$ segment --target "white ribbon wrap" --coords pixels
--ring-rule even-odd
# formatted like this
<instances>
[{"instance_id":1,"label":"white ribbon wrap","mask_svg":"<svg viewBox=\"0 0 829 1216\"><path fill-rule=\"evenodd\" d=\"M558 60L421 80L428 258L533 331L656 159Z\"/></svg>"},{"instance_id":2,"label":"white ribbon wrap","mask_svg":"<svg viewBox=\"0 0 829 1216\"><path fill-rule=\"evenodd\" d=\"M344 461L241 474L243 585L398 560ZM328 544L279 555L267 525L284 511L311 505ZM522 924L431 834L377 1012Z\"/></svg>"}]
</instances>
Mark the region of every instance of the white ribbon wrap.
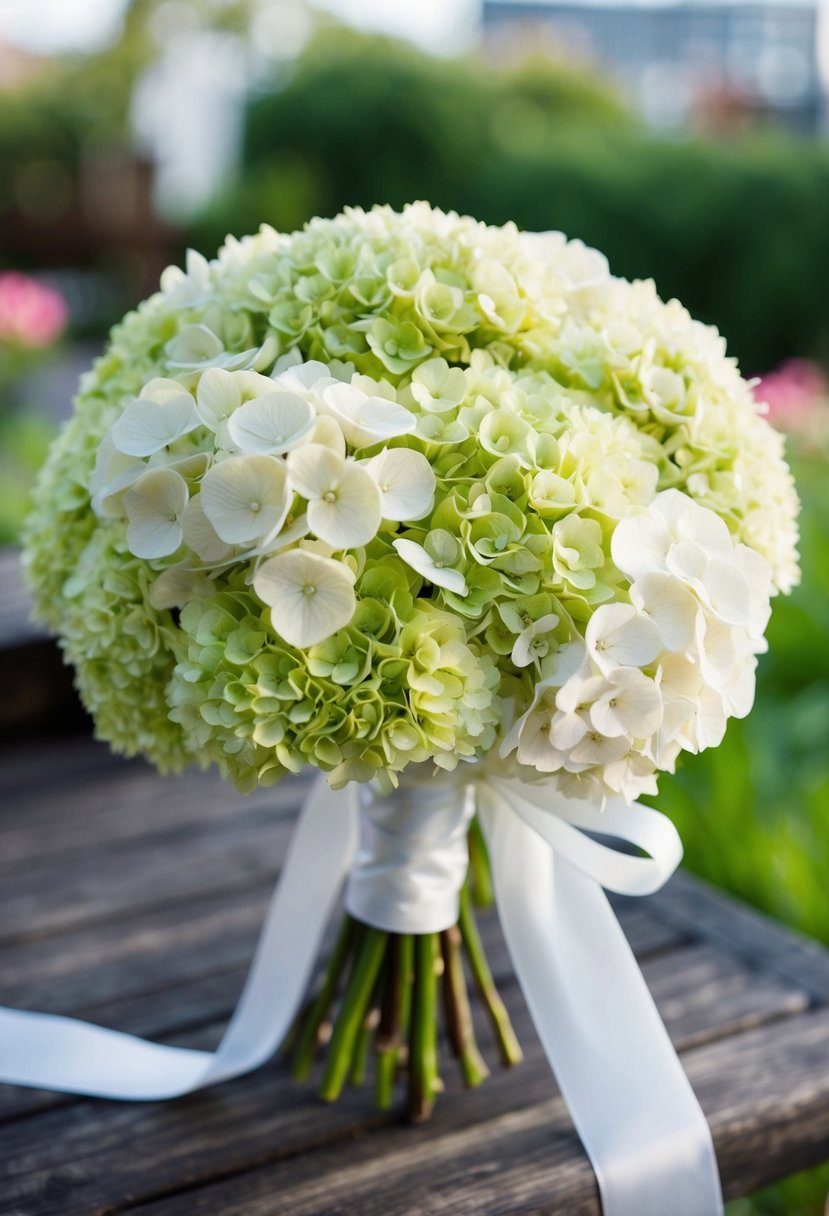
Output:
<instances>
[{"instance_id":1,"label":"white ribbon wrap","mask_svg":"<svg viewBox=\"0 0 829 1216\"><path fill-rule=\"evenodd\" d=\"M639 896L660 888L681 859L681 844L672 823L654 810L612 804L603 810L564 797L551 782L531 785L489 774L465 788L442 781L405 787L387 801L362 797L352 789L335 794L320 779L303 808L239 1003L216 1053L166 1046L66 1017L0 1008L0 1081L128 1101L174 1098L255 1069L276 1051L300 1006L333 905L347 876L348 909L365 922L393 932L436 932L454 923L465 870L465 831L476 804L489 845L497 903L506 942L540 1038L597 1176L605 1216L721 1216L723 1206L710 1131L603 889ZM585 829L637 845L651 854L646 858L620 853L584 835Z\"/></svg>"},{"instance_id":2,"label":"white ribbon wrap","mask_svg":"<svg viewBox=\"0 0 829 1216\"><path fill-rule=\"evenodd\" d=\"M347 910L358 920L389 932L409 934L439 932L458 922L459 897L468 867L467 829L475 809L473 790L445 781L410 781L400 786L390 797L377 798L367 786L360 789L360 847L348 876L345 900Z\"/></svg>"}]
</instances>

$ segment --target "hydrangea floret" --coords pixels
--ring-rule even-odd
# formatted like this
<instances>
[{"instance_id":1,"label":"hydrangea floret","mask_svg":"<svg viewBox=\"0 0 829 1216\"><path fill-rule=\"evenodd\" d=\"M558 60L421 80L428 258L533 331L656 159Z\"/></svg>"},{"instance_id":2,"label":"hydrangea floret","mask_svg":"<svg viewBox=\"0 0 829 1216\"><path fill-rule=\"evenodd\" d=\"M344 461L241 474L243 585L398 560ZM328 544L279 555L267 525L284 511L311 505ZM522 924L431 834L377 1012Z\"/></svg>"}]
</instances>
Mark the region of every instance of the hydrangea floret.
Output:
<instances>
[{"instance_id":1,"label":"hydrangea floret","mask_svg":"<svg viewBox=\"0 0 829 1216\"><path fill-rule=\"evenodd\" d=\"M59 635L100 735L124 753L143 752L163 770L214 762L244 790L316 764L334 785L367 780L391 790L408 765L430 762L445 770L489 757L526 777L553 773L569 793L635 799L686 751L717 745L729 718L749 712L771 597L797 583L797 500L781 444L716 331L693 320L676 301L661 302L652 283L615 279L600 254L562 236L491 227L417 203L403 211L352 209L287 236L268 229L164 274L160 290L115 328L107 351L83 379L73 418L55 444L41 475L26 539L28 573L39 613Z\"/></svg>"}]
</instances>

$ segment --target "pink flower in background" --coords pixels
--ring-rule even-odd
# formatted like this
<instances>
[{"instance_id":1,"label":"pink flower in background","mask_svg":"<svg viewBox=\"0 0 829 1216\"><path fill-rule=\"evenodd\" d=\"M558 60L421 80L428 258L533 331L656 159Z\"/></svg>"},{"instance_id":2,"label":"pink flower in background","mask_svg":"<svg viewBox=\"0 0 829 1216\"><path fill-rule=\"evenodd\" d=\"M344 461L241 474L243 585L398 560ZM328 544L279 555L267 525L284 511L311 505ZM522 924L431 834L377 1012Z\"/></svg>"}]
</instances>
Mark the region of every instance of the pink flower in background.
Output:
<instances>
[{"instance_id":1,"label":"pink flower in background","mask_svg":"<svg viewBox=\"0 0 829 1216\"><path fill-rule=\"evenodd\" d=\"M56 291L19 272L9 271L0 273L0 343L35 349L45 348L53 343L64 329L67 319L67 308L64 300Z\"/></svg>"},{"instance_id":2,"label":"pink flower in background","mask_svg":"<svg viewBox=\"0 0 829 1216\"><path fill-rule=\"evenodd\" d=\"M820 369L814 364L804 359L791 359L777 369L762 376L755 388L755 399L768 405L768 420L778 428L786 430L794 428L807 416L820 406L822 400L829 392L829 383Z\"/></svg>"},{"instance_id":3,"label":"pink flower in background","mask_svg":"<svg viewBox=\"0 0 829 1216\"><path fill-rule=\"evenodd\" d=\"M819 367L807 360L793 359L760 378L754 390L756 400L768 404L767 418L777 429L785 432L802 453L826 452L829 441L829 380Z\"/></svg>"}]
</instances>

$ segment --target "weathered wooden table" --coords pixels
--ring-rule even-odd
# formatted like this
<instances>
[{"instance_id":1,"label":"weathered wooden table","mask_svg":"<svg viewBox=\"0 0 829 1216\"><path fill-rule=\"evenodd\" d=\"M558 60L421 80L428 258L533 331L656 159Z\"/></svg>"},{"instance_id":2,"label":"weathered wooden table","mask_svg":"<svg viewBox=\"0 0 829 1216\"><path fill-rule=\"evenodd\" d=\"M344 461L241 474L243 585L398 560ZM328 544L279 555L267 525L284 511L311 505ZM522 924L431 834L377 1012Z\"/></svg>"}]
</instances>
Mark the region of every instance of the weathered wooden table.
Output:
<instances>
[{"instance_id":1,"label":"weathered wooden table","mask_svg":"<svg viewBox=\"0 0 829 1216\"><path fill-rule=\"evenodd\" d=\"M279 1059L249 1076L170 1104L118 1104L0 1086L0 1213L27 1216L138 1212L151 1216L303 1216L339 1213L384 1216L406 1213L599 1213L595 1181L545 1062L511 972L494 916L482 918L491 959L528 1057L517 1070L499 1071L477 1091L462 1091L453 1067L444 1068L447 1088L430 1123L413 1129L373 1109L371 1088L350 1091L332 1107L292 1080ZM301 779L241 799L211 774L161 779L141 763L116 760L100 746L78 738L6 748L0 764L0 1003L74 1014L167 1041L213 1048L236 999L305 784ZM727 1195L739 1195L829 1156L829 954L683 876L656 897L620 905L621 918L712 1126Z\"/></svg>"}]
</instances>

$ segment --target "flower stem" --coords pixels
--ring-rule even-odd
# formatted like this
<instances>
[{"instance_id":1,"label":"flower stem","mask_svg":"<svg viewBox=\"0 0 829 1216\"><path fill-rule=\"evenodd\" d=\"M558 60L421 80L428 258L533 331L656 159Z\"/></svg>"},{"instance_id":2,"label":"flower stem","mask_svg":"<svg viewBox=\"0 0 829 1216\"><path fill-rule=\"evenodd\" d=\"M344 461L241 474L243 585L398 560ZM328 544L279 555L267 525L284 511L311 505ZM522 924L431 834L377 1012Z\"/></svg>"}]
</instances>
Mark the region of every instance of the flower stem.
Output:
<instances>
[{"instance_id":1,"label":"flower stem","mask_svg":"<svg viewBox=\"0 0 829 1216\"><path fill-rule=\"evenodd\" d=\"M504 1064L511 1065L519 1063L523 1058L523 1053L513 1030L509 1016L495 985L487 960L472 910L468 885L461 890L459 923L464 945L476 985L489 1014Z\"/></svg>"},{"instance_id":2,"label":"flower stem","mask_svg":"<svg viewBox=\"0 0 829 1216\"><path fill-rule=\"evenodd\" d=\"M347 915L343 921L318 993L303 1018L292 1066L293 1076L299 1080L305 1080L309 1075L318 1043L320 1028L336 995L340 980L357 935L358 924Z\"/></svg>"},{"instance_id":3,"label":"flower stem","mask_svg":"<svg viewBox=\"0 0 829 1216\"><path fill-rule=\"evenodd\" d=\"M478 1085L489 1075L489 1069L479 1051L475 1037L464 972L461 950L462 940L459 928L455 925L441 933L440 938L444 964L443 989L449 1035L455 1054L459 1057L465 1084L470 1087Z\"/></svg>"},{"instance_id":4,"label":"flower stem","mask_svg":"<svg viewBox=\"0 0 829 1216\"><path fill-rule=\"evenodd\" d=\"M402 1053L402 1047L407 1038L409 1028L413 982L414 938L410 935L392 935L389 954L390 965L386 990L376 1042L377 1054L376 1099L378 1108L385 1110L390 1108L393 1102L394 1088Z\"/></svg>"},{"instance_id":5,"label":"flower stem","mask_svg":"<svg viewBox=\"0 0 829 1216\"><path fill-rule=\"evenodd\" d=\"M352 1087L359 1087L364 1084L366 1076L369 1048L373 1034L376 1029L380 1014L376 1004L376 993L370 1004L368 1011L357 1034L350 1071L349 1082Z\"/></svg>"},{"instance_id":6,"label":"flower stem","mask_svg":"<svg viewBox=\"0 0 829 1216\"><path fill-rule=\"evenodd\" d=\"M326 1101L332 1101L339 1097L352 1064L356 1044L380 970L386 950L388 933L367 926L356 953L352 970L335 1024L329 1048L320 1094Z\"/></svg>"},{"instance_id":7,"label":"flower stem","mask_svg":"<svg viewBox=\"0 0 829 1216\"><path fill-rule=\"evenodd\" d=\"M415 937L415 968L409 1065L409 1118L416 1123L428 1118L431 1113L436 1095L441 1089L437 1063L437 963L438 934L430 933Z\"/></svg>"},{"instance_id":8,"label":"flower stem","mask_svg":"<svg viewBox=\"0 0 829 1216\"><path fill-rule=\"evenodd\" d=\"M479 819L475 815L470 824L468 838L470 877L474 902L480 908L487 908L493 905L494 897L488 851Z\"/></svg>"}]
</instances>

